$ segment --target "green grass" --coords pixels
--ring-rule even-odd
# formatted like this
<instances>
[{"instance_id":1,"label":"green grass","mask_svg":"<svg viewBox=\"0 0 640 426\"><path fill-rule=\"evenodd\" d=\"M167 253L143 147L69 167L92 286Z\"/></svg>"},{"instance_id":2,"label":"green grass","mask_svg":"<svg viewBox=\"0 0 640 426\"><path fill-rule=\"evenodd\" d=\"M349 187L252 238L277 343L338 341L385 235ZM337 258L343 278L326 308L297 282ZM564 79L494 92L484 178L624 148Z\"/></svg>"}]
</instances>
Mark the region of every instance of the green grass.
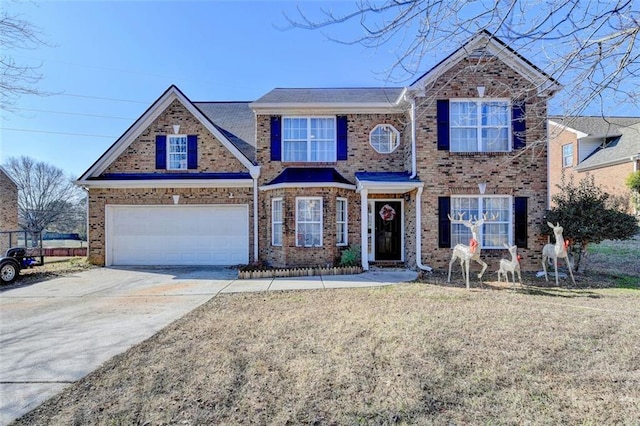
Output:
<instances>
[{"instance_id":1,"label":"green grass","mask_svg":"<svg viewBox=\"0 0 640 426\"><path fill-rule=\"evenodd\" d=\"M616 279L616 288L633 289L637 290L640 289L640 277L630 276L626 275L622 275Z\"/></svg>"}]
</instances>

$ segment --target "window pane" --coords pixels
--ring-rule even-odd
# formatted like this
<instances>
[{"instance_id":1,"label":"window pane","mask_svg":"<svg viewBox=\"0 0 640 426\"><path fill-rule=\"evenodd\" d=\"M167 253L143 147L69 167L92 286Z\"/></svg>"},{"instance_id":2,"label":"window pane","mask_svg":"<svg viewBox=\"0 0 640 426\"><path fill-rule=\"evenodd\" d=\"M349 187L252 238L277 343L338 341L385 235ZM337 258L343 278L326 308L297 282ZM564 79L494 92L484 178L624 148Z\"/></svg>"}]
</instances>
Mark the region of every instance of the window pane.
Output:
<instances>
[{"instance_id":1,"label":"window pane","mask_svg":"<svg viewBox=\"0 0 640 426\"><path fill-rule=\"evenodd\" d=\"M297 199L296 205L297 213L296 234L298 246L320 246L322 243L322 201L319 197L318 199Z\"/></svg>"},{"instance_id":2,"label":"window pane","mask_svg":"<svg viewBox=\"0 0 640 426\"><path fill-rule=\"evenodd\" d=\"M370 143L375 150L380 153L391 153L398 145L398 132L391 125L379 125L370 133Z\"/></svg>"},{"instance_id":3,"label":"window pane","mask_svg":"<svg viewBox=\"0 0 640 426\"><path fill-rule=\"evenodd\" d=\"M336 156L335 153L335 143L332 141L319 141L311 140L311 157L310 161L315 162L330 162L335 161Z\"/></svg>"},{"instance_id":4,"label":"window pane","mask_svg":"<svg viewBox=\"0 0 640 426\"><path fill-rule=\"evenodd\" d=\"M507 126L509 123L508 104L505 102L484 102L482 105L482 126Z\"/></svg>"},{"instance_id":5,"label":"window pane","mask_svg":"<svg viewBox=\"0 0 640 426\"><path fill-rule=\"evenodd\" d=\"M285 117L283 120L283 135L282 139L283 149L283 161L294 162L331 162L336 161L336 141L335 118L329 118Z\"/></svg>"},{"instance_id":6,"label":"window pane","mask_svg":"<svg viewBox=\"0 0 640 426\"><path fill-rule=\"evenodd\" d=\"M168 169L187 169L187 136L176 136L168 135Z\"/></svg>"},{"instance_id":7,"label":"window pane","mask_svg":"<svg viewBox=\"0 0 640 426\"><path fill-rule=\"evenodd\" d=\"M280 223L274 223L273 226L273 245L281 246L282 244L282 224Z\"/></svg>"},{"instance_id":8,"label":"window pane","mask_svg":"<svg viewBox=\"0 0 640 426\"><path fill-rule=\"evenodd\" d=\"M503 243L508 243L508 234L509 224L502 223L498 223L488 222L483 227L483 236L482 247L503 248Z\"/></svg>"},{"instance_id":9,"label":"window pane","mask_svg":"<svg viewBox=\"0 0 640 426\"><path fill-rule=\"evenodd\" d=\"M347 244L347 204L346 200L337 200L336 209L336 240L338 245Z\"/></svg>"},{"instance_id":10,"label":"window pane","mask_svg":"<svg viewBox=\"0 0 640 426\"><path fill-rule=\"evenodd\" d=\"M451 215L456 220L460 219L459 214L464 213L461 220L469 220L478 216L478 209L479 201L477 197L455 197L451 199ZM452 223L451 232L452 244L454 245L459 243L468 245L472 235L469 228L459 223Z\"/></svg>"},{"instance_id":11,"label":"window pane","mask_svg":"<svg viewBox=\"0 0 640 426\"><path fill-rule=\"evenodd\" d=\"M272 245L282 246L282 232L283 228L282 223L282 217L283 201L277 199L272 201Z\"/></svg>"},{"instance_id":12,"label":"window pane","mask_svg":"<svg viewBox=\"0 0 640 426\"><path fill-rule=\"evenodd\" d=\"M450 136L450 147L451 151L464 152L474 152L478 150L477 145L477 129L473 128L452 128Z\"/></svg>"},{"instance_id":13,"label":"window pane","mask_svg":"<svg viewBox=\"0 0 640 426\"><path fill-rule=\"evenodd\" d=\"M482 130L482 151L508 151L508 128L486 128Z\"/></svg>"},{"instance_id":14,"label":"window pane","mask_svg":"<svg viewBox=\"0 0 640 426\"><path fill-rule=\"evenodd\" d=\"M450 102L450 121L452 126L477 126L477 104L474 102Z\"/></svg>"},{"instance_id":15,"label":"window pane","mask_svg":"<svg viewBox=\"0 0 640 426\"><path fill-rule=\"evenodd\" d=\"M306 141L284 141L283 145L284 153L284 161L297 162L307 161L307 145Z\"/></svg>"}]
</instances>

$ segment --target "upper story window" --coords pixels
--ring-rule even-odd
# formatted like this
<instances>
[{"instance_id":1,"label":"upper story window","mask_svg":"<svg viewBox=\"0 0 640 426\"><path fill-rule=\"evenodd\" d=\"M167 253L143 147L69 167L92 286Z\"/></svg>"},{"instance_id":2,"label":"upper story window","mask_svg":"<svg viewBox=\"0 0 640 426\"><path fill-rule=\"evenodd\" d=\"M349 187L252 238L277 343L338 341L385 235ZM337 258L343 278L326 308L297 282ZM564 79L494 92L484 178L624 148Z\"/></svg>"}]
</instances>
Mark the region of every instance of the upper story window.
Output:
<instances>
[{"instance_id":1,"label":"upper story window","mask_svg":"<svg viewBox=\"0 0 640 426\"><path fill-rule=\"evenodd\" d=\"M167 147L168 165L167 169L172 170L187 170L187 156L188 152L187 139L187 135L167 135Z\"/></svg>"},{"instance_id":2,"label":"upper story window","mask_svg":"<svg viewBox=\"0 0 640 426\"><path fill-rule=\"evenodd\" d=\"M282 144L282 161L289 162L336 162L336 121L335 117L283 117Z\"/></svg>"},{"instance_id":3,"label":"upper story window","mask_svg":"<svg viewBox=\"0 0 640 426\"><path fill-rule=\"evenodd\" d=\"M451 198L451 216L457 219L459 213L464 213L463 219L468 220L474 218L479 218L486 213L488 218L479 230L478 236L481 248L487 248L492 249L503 248L503 243L509 244L512 240L511 230L513 229L512 216L512 198L509 196L456 196ZM470 229L461 223L454 221L451 224L451 246L453 247L459 243L468 245L472 235Z\"/></svg>"},{"instance_id":4,"label":"upper story window","mask_svg":"<svg viewBox=\"0 0 640 426\"><path fill-rule=\"evenodd\" d=\"M370 132L370 145L379 153L391 153L399 146L400 133L396 128L388 124L379 124Z\"/></svg>"},{"instance_id":5,"label":"upper story window","mask_svg":"<svg viewBox=\"0 0 640 426\"><path fill-rule=\"evenodd\" d=\"M498 152L509 151L511 146L511 136L510 127L511 121L510 106L508 100L486 99L472 99L470 100L450 100L450 150L454 152Z\"/></svg>"},{"instance_id":6,"label":"upper story window","mask_svg":"<svg viewBox=\"0 0 640 426\"><path fill-rule=\"evenodd\" d=\"M573 164L573 144L567 144L562 146L562 163L563 167L571 167Z\"/></svg>"}]
</instances>

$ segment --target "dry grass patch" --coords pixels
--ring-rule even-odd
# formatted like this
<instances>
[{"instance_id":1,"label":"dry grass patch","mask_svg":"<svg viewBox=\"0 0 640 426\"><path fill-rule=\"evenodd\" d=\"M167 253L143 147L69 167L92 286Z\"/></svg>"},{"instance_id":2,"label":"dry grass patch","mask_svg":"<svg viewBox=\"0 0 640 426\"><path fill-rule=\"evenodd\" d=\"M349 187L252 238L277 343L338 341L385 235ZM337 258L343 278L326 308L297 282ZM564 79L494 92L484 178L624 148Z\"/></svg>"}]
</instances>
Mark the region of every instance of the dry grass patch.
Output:
<instances>
[{"instance_id":1,"label":"dry grass patch","mask_svg":"<svg viewBox=\"0 0 640 426\"><path fill-rule=\"evenodd\" d=\"M86 258L82 257L64 258L45 257L45 265L37 266L30 268L22 269L18 278L15 282L9 285L0 285L0 289L4 290L20 286L34 284L54 278L68 275L97 267L88 262Z\"/></svg>"},{"instance_id":2,"label":"dry grass patch","mask_svg":"<svg viewBox=\"0 0 640 426\"><path fill-rule=\"evenodd\" d=\"M640 292L633 290L575 290L543 288L532 291L473 291L422 284L409 284L382 288L259 293L218 296L148 340L117 357L19 420L18 424L446 424L636 424L640 414Z\"/></svg>"}]
</instances>

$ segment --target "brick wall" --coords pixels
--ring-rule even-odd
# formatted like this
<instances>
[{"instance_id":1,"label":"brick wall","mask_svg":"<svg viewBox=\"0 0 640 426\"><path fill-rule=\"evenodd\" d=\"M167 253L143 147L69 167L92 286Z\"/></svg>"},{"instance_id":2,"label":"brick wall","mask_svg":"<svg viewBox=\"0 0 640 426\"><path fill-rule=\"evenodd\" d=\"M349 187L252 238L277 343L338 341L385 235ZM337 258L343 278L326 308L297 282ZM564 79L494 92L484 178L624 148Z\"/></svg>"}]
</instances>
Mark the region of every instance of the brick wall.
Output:
<instances>
[{"instance_id":1,"label":"brick wall","mask_svg":"<svg viewBox=\"0 0 640 426\"><path fill-rule=\"evenodd\" d=\"M18 230L18 189L14 182L5 174L3 170L0 170L0 231L14 231ZM0 234L0 255L3 255L9 247L9 235Z\"/></svg>"},{"instance_id":2,"label":"brick wall","mask_svg":"<svg viewBox=\"0 0 640 426\"><path fill-rule=\"evenodd\" d=\"M422 208L422 249L423 263L439 269L447 269L451 254L451 248L438 248L438 197L460 194L479 194L477 182L487 182L486 194L507 194L528 198L528 248L518 250L523 257L522 267L525 271L539 269L542 247L547 239L540 234L539 227L547 206L547 158L546 99L538 96L527 80L497 59L464 60L438 78L427 91L427 96L416 99L419 121L417 131L417 151L418 175L425 184ZM491 153L461 154L437 150L436 99L478 98L477 86L485 86L485 98L525 99L526 105L526 150L509 153ZM507 250L483 250L483 257L493 271L497 270L500 257L508 257Z\"/></svg>"},{"instance_id":3,"label":"brick wall","mask_svg":"<svg viewBox=\"0 0 640 426\"><path fill-rule=\"evenodd\" d=\"M247 168L176 99L158 117L148 128L143 131L103 173L173 173L177 174L207 172L247 172ZM252 188L186 188L102 189L92 188L89 192L89 227L88 231L89 245L89 261L102 266L105 262L105 204L138 205L154 205L173 204L173 194L180 195L180 204L249 204L250 260L253 256L253 201ZM177 171L157 170L155 166L155 135L160 134L173 134L173 127L176 123L180 125L180 134L198 134L198 169ZM229 192L233 192L234 199L228 198Z\"/></svg>"},{"instance_id":4,"label":"brick wall","mask_svg":"<svg viewBox=\"0 0 640 426\"><path fill-rule=\"evenodd\" d=\"M197 118L190 114L187 109L176 99L141 135L137 137L121 155L106 169L105 173L188 173L211 172L247 172L246 167L203 126ZM198 135L198 170L181 170L177 171L157 170L155 166L155 135L173 134L173 126L176 124L180 125L180 134Z\"/></svg>"},{"instance_id":5,"label":"brick wall","mask_svg":"<svg viewBox=\"0 0 640 426\"><path fill-rule=\"evenodd\" d=\"M351 182L355 183L355 173L365 171L406 171L406 157L407 153L406 144L411 142L403 136L409 133L408 121L404 114L350 114L346 117L348 121L348 160L329 163L290 163L277 161L270 162L270 115L257 115L257 160L261 167L260 186L268 183L281 173L287 167L317 167L324 166L333 167ZM369 134L377 124L392 124L401 134L401 139L398 148L389 154L380 154L369 144ZM309 111L307 115L313 115L314 111Z\"/></svg>"}]
</instances>

